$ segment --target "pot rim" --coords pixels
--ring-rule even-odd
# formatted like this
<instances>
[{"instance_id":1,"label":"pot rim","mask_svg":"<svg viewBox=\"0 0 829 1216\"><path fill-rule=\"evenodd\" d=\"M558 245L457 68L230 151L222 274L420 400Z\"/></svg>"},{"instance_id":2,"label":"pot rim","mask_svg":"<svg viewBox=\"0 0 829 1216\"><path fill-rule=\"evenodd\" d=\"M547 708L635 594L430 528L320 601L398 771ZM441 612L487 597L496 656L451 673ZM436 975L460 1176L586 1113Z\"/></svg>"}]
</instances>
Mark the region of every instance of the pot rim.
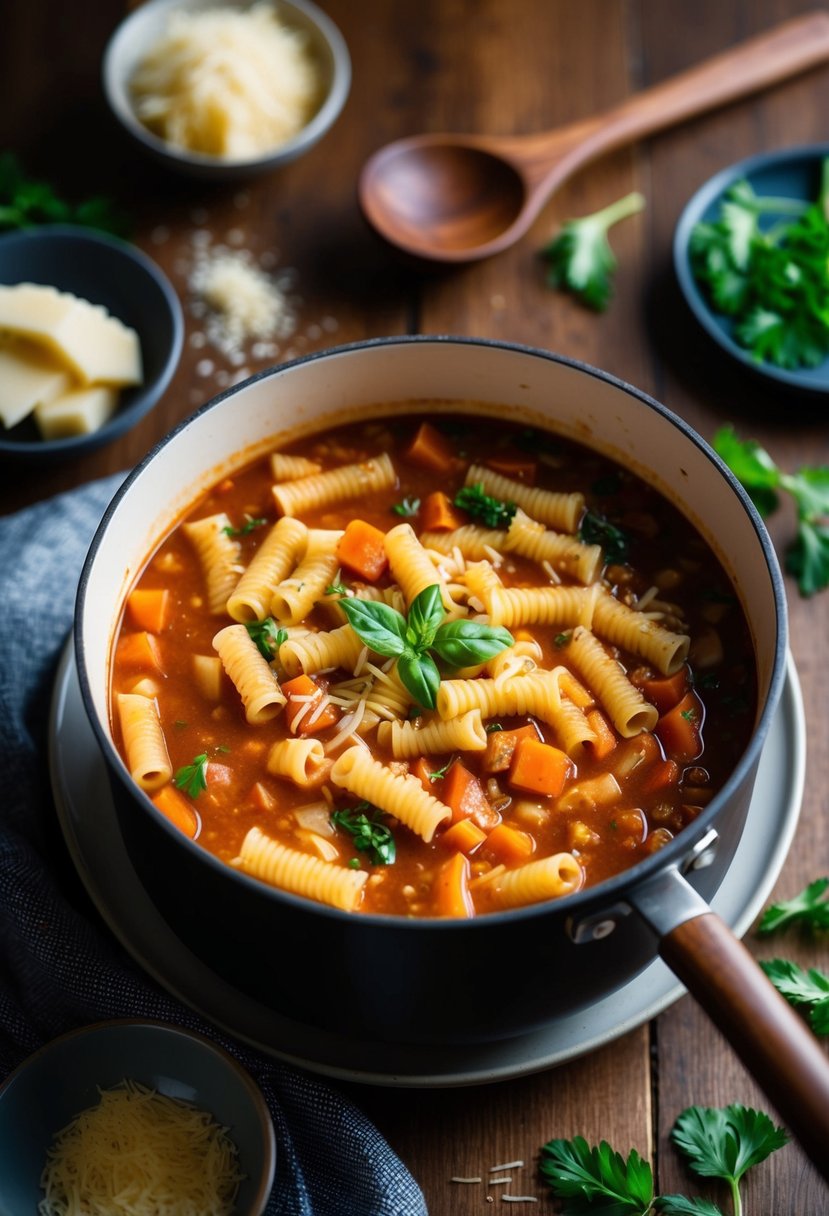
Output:
<instances>
[{"instance_id":1,"label":"pot rim","mask_svg":"<svg viewBox=\"0 0 829 1216\"><path fill-rule=\"evenodd\" d=\"M484 932L490 925L529 920L563 909L573 921L602 905L618 904L630 888L667 868L682 869L695 844L710 830L730 799L755 767L781 694L786 675L787 638L787 608L783 578L772 541L752 501L730 469L688 422L639 388L614 375L572 357L521 343L449 334L420 334L373 338L330 347L263 370L211 398L162 437L126 477L112 497L92 538L79 580L74 616L73 633L79 684L85 711L111 774L115 774L144 814L153 814L157 824L179 848L258 897L286 903L291 908L354 924L355 916L367 927L406 932ZM299 366L371 349L431 344L492 348L553 362L597 379L633 397L671 423L718 470L749 517L765 561L773 596L776 622L775 645L768 688L752 737L727 781L694 822L654 854L614 876L558 900L539 903L465 919L443 918L410 918L372 913L350 913L282 891L228 866L158 814L148 795L133 782L96 713L86 666L83 627L84 608L96 557L109 523L133 485L157 454L202 416L252 384L267 378L277 378Z\"/></svg>"}]
</instances>

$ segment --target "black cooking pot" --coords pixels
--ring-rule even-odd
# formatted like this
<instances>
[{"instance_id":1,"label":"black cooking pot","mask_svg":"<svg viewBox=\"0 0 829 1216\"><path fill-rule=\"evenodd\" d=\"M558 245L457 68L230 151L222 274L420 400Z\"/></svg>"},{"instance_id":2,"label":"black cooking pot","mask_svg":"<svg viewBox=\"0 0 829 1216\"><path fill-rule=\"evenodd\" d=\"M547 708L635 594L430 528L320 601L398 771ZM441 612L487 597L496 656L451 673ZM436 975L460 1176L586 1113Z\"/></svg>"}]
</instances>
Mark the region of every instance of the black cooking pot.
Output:
<instances>
[{"instance_id":1,"label":"black cooking pot","mask_svg":"<svg viewBox=\"0 0 829 1216\"><path fill-rule=\"evenodd\" d=\"M787 616L780 572L765 528L735 479L689 426L651 399L603 373L542 351L460 338L398 338L339 348L261 374L219 397L175 430L134 471L113 500L94 539L81 579L75 623L76 655L84 703L110 773L120 826L136 872L174 932L221 976L285 1016L363 1038L442 1044L509 1037L551 1021L627 984L659 952L715 1018L821 1168L829 1127L829 1066L806 1028L708 906L734 857L747 814L761 749L784 682ZM226 866L174 829L132 781L113 745L109 724L108 682L111 645L126 593L154 547L198 493L233 469L290 437L346 420L389 413L389 403L417 400L418 408L469 410L471 426L483 416L509 417L581 441L622 462L659 489L690 518L722 560L743 603L755 645L760 705L753 738L723 789L689 827L656 854L621 875L565 899L466 921L401 919L343 913L281 892Z\"/></svg>"}]
</instances>

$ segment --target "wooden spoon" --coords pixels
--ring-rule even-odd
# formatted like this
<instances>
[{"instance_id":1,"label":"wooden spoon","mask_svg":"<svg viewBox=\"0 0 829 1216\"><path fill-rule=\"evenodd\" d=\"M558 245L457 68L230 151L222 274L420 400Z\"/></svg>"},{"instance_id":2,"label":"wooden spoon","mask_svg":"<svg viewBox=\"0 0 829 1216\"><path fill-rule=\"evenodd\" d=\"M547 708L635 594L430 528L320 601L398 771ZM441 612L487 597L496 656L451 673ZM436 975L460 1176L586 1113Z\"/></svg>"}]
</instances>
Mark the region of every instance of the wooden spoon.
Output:
<instances>
[{"instance_id":1,"label":"wooden spoon","mask_svg":"<svg viewBox=\"0 0 829 1216\"><path fill-rule=\"evenodd\" d=\"M602 114L548 131L530 135L501 137L427 134L401 139L378 150L365 164L359 180L359 200L366 218L386 240L416 257L446 262L465 262L480 259L508 248L525 233L555 189L578 169L601 154L794 75L829 59L829 12L815 11L786 22L634 96Z\"/></svg>"}]
</instances>

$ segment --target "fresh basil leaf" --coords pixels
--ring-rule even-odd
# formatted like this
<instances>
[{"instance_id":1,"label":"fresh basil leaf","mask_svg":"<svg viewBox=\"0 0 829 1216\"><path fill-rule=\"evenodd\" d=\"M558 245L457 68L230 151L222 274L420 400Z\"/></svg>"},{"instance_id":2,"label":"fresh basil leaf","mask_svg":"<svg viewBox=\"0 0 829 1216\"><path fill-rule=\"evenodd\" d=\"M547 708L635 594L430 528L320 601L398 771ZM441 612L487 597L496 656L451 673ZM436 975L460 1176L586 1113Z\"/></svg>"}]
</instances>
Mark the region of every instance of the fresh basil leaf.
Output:
<instances>
[{"instance_id":1,"label":"fresh basil leaf","mask_svg":"<svg viewBox=\"0 0 829 1216\"><path fill-rule=\"evenodd\" d=\"M436 697L440 682L440 674L432 658L427 654L418 654L408 648L398 657L397 671L404 686L420 706L433 710L436 705Z\"/></svg>"},{"instance_id":2,"label":"fresh basil leaf","mask_svg":"<svg viewBox=\"0 0 829 1216\"><path fill-rule=\"evenodd\" d=\"M339 603L353 629L365 644L376 653L388 657L399 657L406 648L406 622L402 615L390 606L378 601L364 600L354 597L341 599Z\"/></svg>"},{"instance_id":3,"label":"fresh basil leaf","mask_svg":"<svg viewBox=\"0 0 829 1216\"><path fill-rule=\"evenodd\" d=\"M416 650L430 648L440 625L445 615L445 610L442 603L441 588L439 584L432 584L423 589L412 602L407 619L407 637L410 645Z\"/></svg>"},{"instance_id":4,"label":"fresh basil leaf","mask_svg":"<svg viewBox=\"0 0 829 1216\"><path fill-rule=\"evenodd\" d=\"M485 662L513 644L514 639L508 630L471 621L452 621L440 626L434 637L432 647L441 659L453 667L460 668Z\"/></svg>"}]
</instances>

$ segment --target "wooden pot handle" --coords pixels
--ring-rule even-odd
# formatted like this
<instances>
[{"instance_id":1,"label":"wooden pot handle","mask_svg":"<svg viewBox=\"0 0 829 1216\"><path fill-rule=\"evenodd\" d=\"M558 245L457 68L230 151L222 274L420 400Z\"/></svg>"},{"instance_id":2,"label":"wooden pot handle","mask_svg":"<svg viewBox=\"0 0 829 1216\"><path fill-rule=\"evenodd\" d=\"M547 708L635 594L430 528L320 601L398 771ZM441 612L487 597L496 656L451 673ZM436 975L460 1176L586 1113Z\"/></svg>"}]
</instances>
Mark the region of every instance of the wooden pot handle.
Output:
<instances>
[{"instance_id":1,"label":"wooden pot handle","mask_svg":"<svg viewBox=\"0 0 829 1216\"><path fill-rule=\"evenodd\" d=\"M662 936L658 952L728 1040L734 1050L763 1089L823 1177L829 1182L829 1061L808 1026L776 990L744 946L717 915L710 911L683 922Z\"/></svg>"}]
</instances>

